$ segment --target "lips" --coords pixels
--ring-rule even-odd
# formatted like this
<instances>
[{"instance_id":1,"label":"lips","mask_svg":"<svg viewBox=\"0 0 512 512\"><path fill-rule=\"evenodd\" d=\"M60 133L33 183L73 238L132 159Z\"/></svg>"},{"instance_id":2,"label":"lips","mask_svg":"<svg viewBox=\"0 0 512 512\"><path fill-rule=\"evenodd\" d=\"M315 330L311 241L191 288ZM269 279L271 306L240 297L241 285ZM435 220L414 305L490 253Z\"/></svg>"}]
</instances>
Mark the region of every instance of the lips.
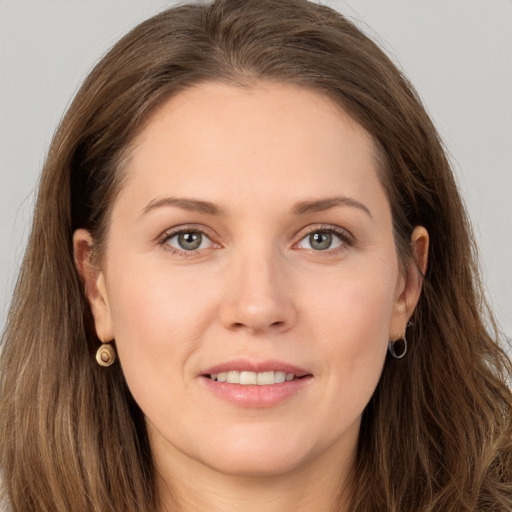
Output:
<instances>
[{"instance_id":1,"label":"lips","mask_svg":"<svg viewBox=\"0 0 512 512\"><path fill-rule=\"evenodd\" d=\"M249 408L259 408L276 406L288 400L302 392L313 379L313 375L305 370L281 361L269 361L255 362L243 360L230 361L207 369L199 375L201 382L216 396L240 407Z\"/></svg>"}]
</instances>

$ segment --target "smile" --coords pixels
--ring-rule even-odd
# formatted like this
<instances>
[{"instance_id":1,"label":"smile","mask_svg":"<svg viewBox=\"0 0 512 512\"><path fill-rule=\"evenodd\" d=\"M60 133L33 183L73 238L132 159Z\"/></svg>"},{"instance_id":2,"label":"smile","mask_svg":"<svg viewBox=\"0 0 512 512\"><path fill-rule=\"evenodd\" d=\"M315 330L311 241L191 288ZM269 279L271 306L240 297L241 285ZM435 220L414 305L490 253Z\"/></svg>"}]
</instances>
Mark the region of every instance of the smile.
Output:
<instances>
[{"instance_id":1,"label":"smile","mask_svg":"<svg viewBox=\"0 0 512 512\"><path fill-rule=\"evenodd\" d=\"M296 398L312 386L314 379L313 373L284 361L274 360L253 361L246 359L232 359L200 371L198 375L200 384L204 389L218 398L237 407L258 409L278 406Z\"/></svg>"},{"instance_id":2,"label":"smile","mask_svg":"<svg viewBox=\"0 0 512 512\"><path fill-rule=\"evenodd\" d=\"M209 379L216 381L229 384L252 385L264 386L278 384L288 381L294 380L298 377L292 373L288 373L281 371L266 371L262 372L244 371L229 371L225 372L215 373L209 375Z\"/></svg>"}]
</instances>

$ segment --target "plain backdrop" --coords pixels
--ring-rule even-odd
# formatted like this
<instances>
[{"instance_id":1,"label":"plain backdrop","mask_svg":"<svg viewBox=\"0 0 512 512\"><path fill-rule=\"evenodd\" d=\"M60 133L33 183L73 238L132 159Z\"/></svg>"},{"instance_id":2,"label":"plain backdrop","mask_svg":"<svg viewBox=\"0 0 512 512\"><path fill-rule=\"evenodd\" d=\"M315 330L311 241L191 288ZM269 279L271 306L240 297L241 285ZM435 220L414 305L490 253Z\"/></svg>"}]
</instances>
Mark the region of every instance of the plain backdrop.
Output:
<instances>
[{"instance_id":1,"label":"plain backdrop","mask_svg":"<svg viewBox=\"0 0 512 512\"><path fill-rule=\"evenodd\" d=\"M350 17L384 48L415 85L447 146L479 242L484 283L498 319L509 337L512 331L512 0L364 0L334 1L323 1ZM54 131L62 115L79 85L93 65L110 46L131 27L153 14L177 2L153 0L0 0L0 331L2 330L29 228L38 176Z\"/></svg>"}]
</instances>

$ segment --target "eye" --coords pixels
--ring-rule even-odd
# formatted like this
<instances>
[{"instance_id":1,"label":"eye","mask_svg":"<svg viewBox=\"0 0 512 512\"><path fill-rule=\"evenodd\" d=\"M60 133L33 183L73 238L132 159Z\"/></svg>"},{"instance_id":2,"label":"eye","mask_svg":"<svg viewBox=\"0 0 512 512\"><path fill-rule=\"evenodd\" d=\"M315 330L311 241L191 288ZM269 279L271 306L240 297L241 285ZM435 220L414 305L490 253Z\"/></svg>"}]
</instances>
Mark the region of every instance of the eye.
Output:
<instances>
[{"instance_id":1,"label":"eye","mask_svg":"<svg viewBox=\"0 0 512 512\"><path fill-rule=\"evenodd\" d=\"M297 245L298 248L319 251L326 251L338 248L344 244L350 244L350 237L348 233L340 232L331 228L329 229L316 229L310 232L304 237L300 241Z\"/></svg>"},{"instance_id":2,"label":"eye","mask_svg":"<svg viewBox=\"0 0 512 512\"><path fill-rule=\"evenodd\" d=\"M167 236L164 241L164 244L169 246L177 250L190 252L211 247L213 243L204 233L194 230L188 230L184 231L176 232Z\"/></svg>"}]
</instances>

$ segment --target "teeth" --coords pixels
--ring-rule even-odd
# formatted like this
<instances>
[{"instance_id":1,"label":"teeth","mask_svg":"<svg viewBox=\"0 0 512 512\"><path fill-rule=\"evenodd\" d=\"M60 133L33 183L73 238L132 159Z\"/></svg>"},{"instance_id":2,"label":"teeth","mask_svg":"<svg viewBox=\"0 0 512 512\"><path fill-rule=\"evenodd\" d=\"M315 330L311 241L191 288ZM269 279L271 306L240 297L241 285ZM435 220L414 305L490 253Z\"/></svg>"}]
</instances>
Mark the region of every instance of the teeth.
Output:
<instances>
[{"instance_id":1,"label":"teeth","mask_svg":"<svg viewBox=\"0 0 512 512\"><path fill-rule=\"evenodd\" d=\"M286 374L285 372L275 372L275 382L277 383L281 383L285 382Z\"/></svg>"},{"instance_id":2,"label":"teeth","mask_svg":"<svg viewBox=\"0 0 512 512\"><path fill-rule=\"evenodd\" d=\"M257 383L257 375L255 372L243 371L239 373L239 383L245 385L256 385Z\"/></svg>"},{"instance_id":3,"label":"teeth","mask_svg":"<svg viewBox=\"0 0 512 512\"><path fill-rule=\"evenodd\" d=\"M296 378L294 374L278 371L259 372L259 373L247 371L237 372L239 371L230 371L228 372L223 372L216 374L211 374L210 378L219 382L225 382L233 384L250 385L271 385L293 380Z\"/></svg>"},{"instance_id":4,"label":"teeth","mask_svg":"<svg viewBox=\"0 0 512 512\"><path fill-rule=\"evenodd\" d=\"M275 372L271 371L267 372L262 372L257 374L257 381L258 385L271 385L275 383Z\"/></svg>"},{"instance_id":5,"label":"teeth","mask_svg":"<svg viewBox=\"0 0 512 512\"><path fill-rule=\"evenodd\" d=\"M239 384L240 382L240 372L234 371L230 371L228 372L227 373L227 383Z\"/></svg>"}]
</instances>

